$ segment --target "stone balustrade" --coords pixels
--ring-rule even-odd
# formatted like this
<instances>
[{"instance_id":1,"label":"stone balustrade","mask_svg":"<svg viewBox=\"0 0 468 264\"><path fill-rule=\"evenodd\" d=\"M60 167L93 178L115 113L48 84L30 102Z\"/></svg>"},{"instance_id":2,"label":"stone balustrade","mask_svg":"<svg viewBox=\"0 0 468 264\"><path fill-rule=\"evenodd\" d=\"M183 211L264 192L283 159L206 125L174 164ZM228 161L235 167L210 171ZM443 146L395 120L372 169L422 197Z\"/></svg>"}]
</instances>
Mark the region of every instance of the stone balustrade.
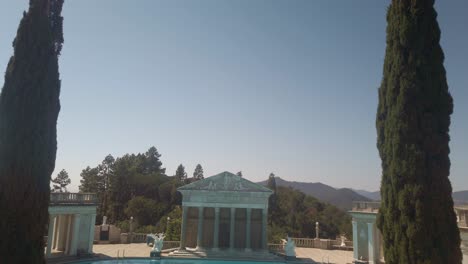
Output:
<instances>
[{"instance_id":1,"label":"stone balustrade","mask_svg":"<svg viewBox=\"0 0 468 264\"><path fill-rule=\"evenodd\" d=\"M51 193L50 196L50 200L49 205L53 206L54 205L97 205L98 203L97 199L97 195L93 193Z\"/></svg>"}]
</instances>

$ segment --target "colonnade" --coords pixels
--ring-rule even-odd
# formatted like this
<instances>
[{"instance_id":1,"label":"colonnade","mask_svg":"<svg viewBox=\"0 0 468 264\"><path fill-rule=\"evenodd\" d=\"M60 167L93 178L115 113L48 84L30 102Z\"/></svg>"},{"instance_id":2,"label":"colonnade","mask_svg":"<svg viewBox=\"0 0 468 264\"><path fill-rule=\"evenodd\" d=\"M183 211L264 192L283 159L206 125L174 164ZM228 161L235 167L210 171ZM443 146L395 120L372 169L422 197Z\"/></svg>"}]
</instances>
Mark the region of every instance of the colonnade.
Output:
<instances>
[{"instance_id":1,"label":"colonnade","mask_svg":"<svg viewBox=\"0 0 468 264\"><path fill-rule=\"evenodd\" d=\"M359 222L353 219L352 223L353 229L353 243L354 251L353 255L354 259L358 260L364 255L365 259L369 260L369 263L375 263L381 258L380 253L381 252L380 247L381 236L378 231L376 227L375 221L367 222Z\"/></svg>"},{"instance_id":2,"label":"colonnade","mask_svg":"<svg viewBox=\"0 0 468 264\"><path fill-rule=\"evenodd\" d=\"M76 255L79 241L80 233L84 231L80 229L80 222L83 217L88 217L89 219L89 230L85 230L88 232L88 243L87 252L92 254L92 248L94 237L94 226L96 214L85 215L77 214L49 214L49 221L46 254L47 258L51 256L52 250L61 251L66 255Z\"/></svg>"},{"instance_id":3,"label":"colonnade","mask_svg":"<svg viewBox=\"0 0 468 264\"><path fill-rule=\"evenodd\" d=\"M198 210L197 233L196 244L197 250L203 250L202 240L203 242L204 214L204 210L210 208L214 208L213 245L212 250L219 250L219 241L220 215L221 207L209 207L197 206ZM231 207L230 209L229 234L229 249L234 251L235 245L235 231L240 232L236 228L236 209L246 209L245 226L245 251L252 251L251 241L252 227L251 229L252 212L253 208L238 208ZM267 249L267 216L268 212L266 208L254 208L255 209L261 209L261 244L260 249L265 250ZM182 250L186 249L188 213L189 209L194 207L184 206L182 208L182 217L181 238L180 249Z\"/></svg>"}]
</instances>

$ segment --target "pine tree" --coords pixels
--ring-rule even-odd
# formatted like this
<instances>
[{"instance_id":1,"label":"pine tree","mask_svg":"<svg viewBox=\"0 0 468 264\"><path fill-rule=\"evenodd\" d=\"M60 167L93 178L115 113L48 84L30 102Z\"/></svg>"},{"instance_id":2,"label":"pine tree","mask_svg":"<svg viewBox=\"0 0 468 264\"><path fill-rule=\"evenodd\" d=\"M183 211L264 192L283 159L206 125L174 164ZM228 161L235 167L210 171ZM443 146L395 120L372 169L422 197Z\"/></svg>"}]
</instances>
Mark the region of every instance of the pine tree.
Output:
<instances>
[{"instance_id":1,"label":"pine tree","mask_svg":"<svg viewBox=\"0 0 468 264\"><path fill-rule=\"evenodd\" d=\"M71 181L66 170L62 169L58 174L52 181L53 185L53 192L67 192L67 190L66 186L70 184L71 182Z\"/></svg>"},{"instance_id":2,"label":"pine tree","mask_svg":"<svg viewBox=\"0 0 468 264\"><path fill-rule=\"evenodd\" d=\"M387 43L382 82L379 92L379 102L376 123L378 138L377 144L382 162L382 179L381 184L382 204L378 217L378 227L383 233L385 258L387 264L426 263L454 264L461 263L460 237L453 208L452 189L448 178L450 169L449 150L449 134L450 116L453 110L453 101L448 89L443 62L444 56L440 43L440 31L436 18L437 14L433 6L434 0L393 0L387 12Z\"/></svg>"},{"instance_id":3,"label":"pine tree","mask_svg":"<svg viewBox=\"0 0 468 264\"><path fill-rule=\"evenodd\" d=\"M10 58L5 74L5 81L0 97L0 206L2 213L0 227L3 237L0 241L0 255L1 263L44 263L44 235L49 221L48 206L50 195L50 178L54 170L57 146L56 127L60 106L59 100L60 86L58 58L62 49L63 38L61 13L63 0L30 0L29 10L23 14L13 45L15 54Z\"/></svg>"},{"instance_id":4,"label":"pine tree","mask_svg":"<svg viewBox=\"0 0 468 264\"><path fill-rule=\"evenodd\" d=\"M156 173L164 175L165 173L165 168L162 168L162 163L160 160L161 155L153 145L145 154L146 160L146 161L144 173L147 174Z\"/></svg>"},{"instance_id":5,"label":"pine tree","mask_svg":"<svg viewBox=\"0 0 468 264\"><path fill-rule=\"evenodd\" d=\"M96 193L99 191L98 188L98 172L99 172L97 167L93 168L90 168L89 166L85 169L83 169L80 175L82 179L80 180L80 184L79 188L80 192L87 193Z\"/></svg>"},{"instance_id":6,"label":"pine tree","mask_svg":"<svg viewBox=\"0 0 468 264\"><path fill-rule=\"evenodd\" d=\"M184 183L187 178L187 173L185 171L185 167L181 164L180 164L177 169L175 174L175 178L179 181Z\"/></svg>"},{"instance_id":7,"label":"pine tree","mask_svg":"<svg viewBox=\"0 0 468 264\"><path fill-rule=\"evenodd\" d=\"M202 166L199 164L198 164L195 169L193 175L193 179L198 180L204 179L203 170Z\"/></svg>"}]
</instances>

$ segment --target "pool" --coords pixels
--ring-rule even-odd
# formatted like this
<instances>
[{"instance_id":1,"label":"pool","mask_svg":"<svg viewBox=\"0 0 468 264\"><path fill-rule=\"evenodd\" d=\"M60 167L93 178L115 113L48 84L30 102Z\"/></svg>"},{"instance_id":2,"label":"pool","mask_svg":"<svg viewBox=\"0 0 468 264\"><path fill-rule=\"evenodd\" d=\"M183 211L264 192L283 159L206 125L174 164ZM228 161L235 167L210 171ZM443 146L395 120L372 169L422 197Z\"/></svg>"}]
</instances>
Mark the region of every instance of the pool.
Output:
<instances>
[{"instance_id":1,"label":"pool","mask_svg":"<svg viewBox=\"0 0 468 264\"><path fill-rule=\"evenodd\" d=\"M210 259L212 260L202 259L177 259L167 258L169 259L163 258L165 259L136 258L134 259L130 258L128 259L101 260L92 261L76 262L74 263L79 264L222 264L281 264L285 264L285 262L277 261L264 261L242 260L218 260Z\"/></svg>"}]
</instances>

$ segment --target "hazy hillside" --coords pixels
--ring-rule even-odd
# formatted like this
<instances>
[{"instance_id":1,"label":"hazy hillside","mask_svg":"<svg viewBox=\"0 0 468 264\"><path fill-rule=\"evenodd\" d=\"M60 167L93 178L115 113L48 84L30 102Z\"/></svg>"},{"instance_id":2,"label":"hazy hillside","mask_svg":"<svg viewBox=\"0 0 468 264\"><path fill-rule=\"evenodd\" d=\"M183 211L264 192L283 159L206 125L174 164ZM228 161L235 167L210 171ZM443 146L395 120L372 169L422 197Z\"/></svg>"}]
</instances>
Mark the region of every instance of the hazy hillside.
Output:
<instances>
[{"instance_id":1,"label":"hazy hillside","mask_svg":"<svg viewBox=\"0 0 468 264\"><path fill-rule=\"evenodd\" d=\"M455 203L456 204L464 204L468 203L468 191L456 191L458 192L453 192L452 196ZM372 200L376 200L376 201L380 200L380 193L379 191L373 192L371 192L363 190L354 190L355 192Z\"/></svg>"},{"instance_id":2,"label":"hazy hillside","mask_svg":"<svg viewBox=\"0 0 468 264\"><path fill-rule=\"evenodd\" d=\"M379 201L380 199L380 191L377 191L371 192L364 190L359 190L353 189L355 192L372 200Z\"/></svg>"},{"instance_id":3,"label":"hazy hillside","mask_svg":"<svg viewBox=\"0 0 468 264\"><path fill-rule=\"evenodd\" d=\"M452 196L455 203L455 204L468 203L468 191L456 191L458 192L453 192Z\"/></svg>"},{"instance_id":4,"label":"hazy hillside","mask_svg":"<svg viewBox=\"0 0 468 264\"><path fill-rule=\"evenodd\" d=\"M322 201L327 202L338 207L339 208L345 210L350 210L352 207L352 201L370 201L371 199L361 195L348 188L336 189L330 186L320 183L309 183L303 182L287 181L277 177L275 177L277 186L288 186L301 191L306 194L310 195ZM259 184L266 185L267 181L264 181Z\"/></svg>"}]
</instances>

